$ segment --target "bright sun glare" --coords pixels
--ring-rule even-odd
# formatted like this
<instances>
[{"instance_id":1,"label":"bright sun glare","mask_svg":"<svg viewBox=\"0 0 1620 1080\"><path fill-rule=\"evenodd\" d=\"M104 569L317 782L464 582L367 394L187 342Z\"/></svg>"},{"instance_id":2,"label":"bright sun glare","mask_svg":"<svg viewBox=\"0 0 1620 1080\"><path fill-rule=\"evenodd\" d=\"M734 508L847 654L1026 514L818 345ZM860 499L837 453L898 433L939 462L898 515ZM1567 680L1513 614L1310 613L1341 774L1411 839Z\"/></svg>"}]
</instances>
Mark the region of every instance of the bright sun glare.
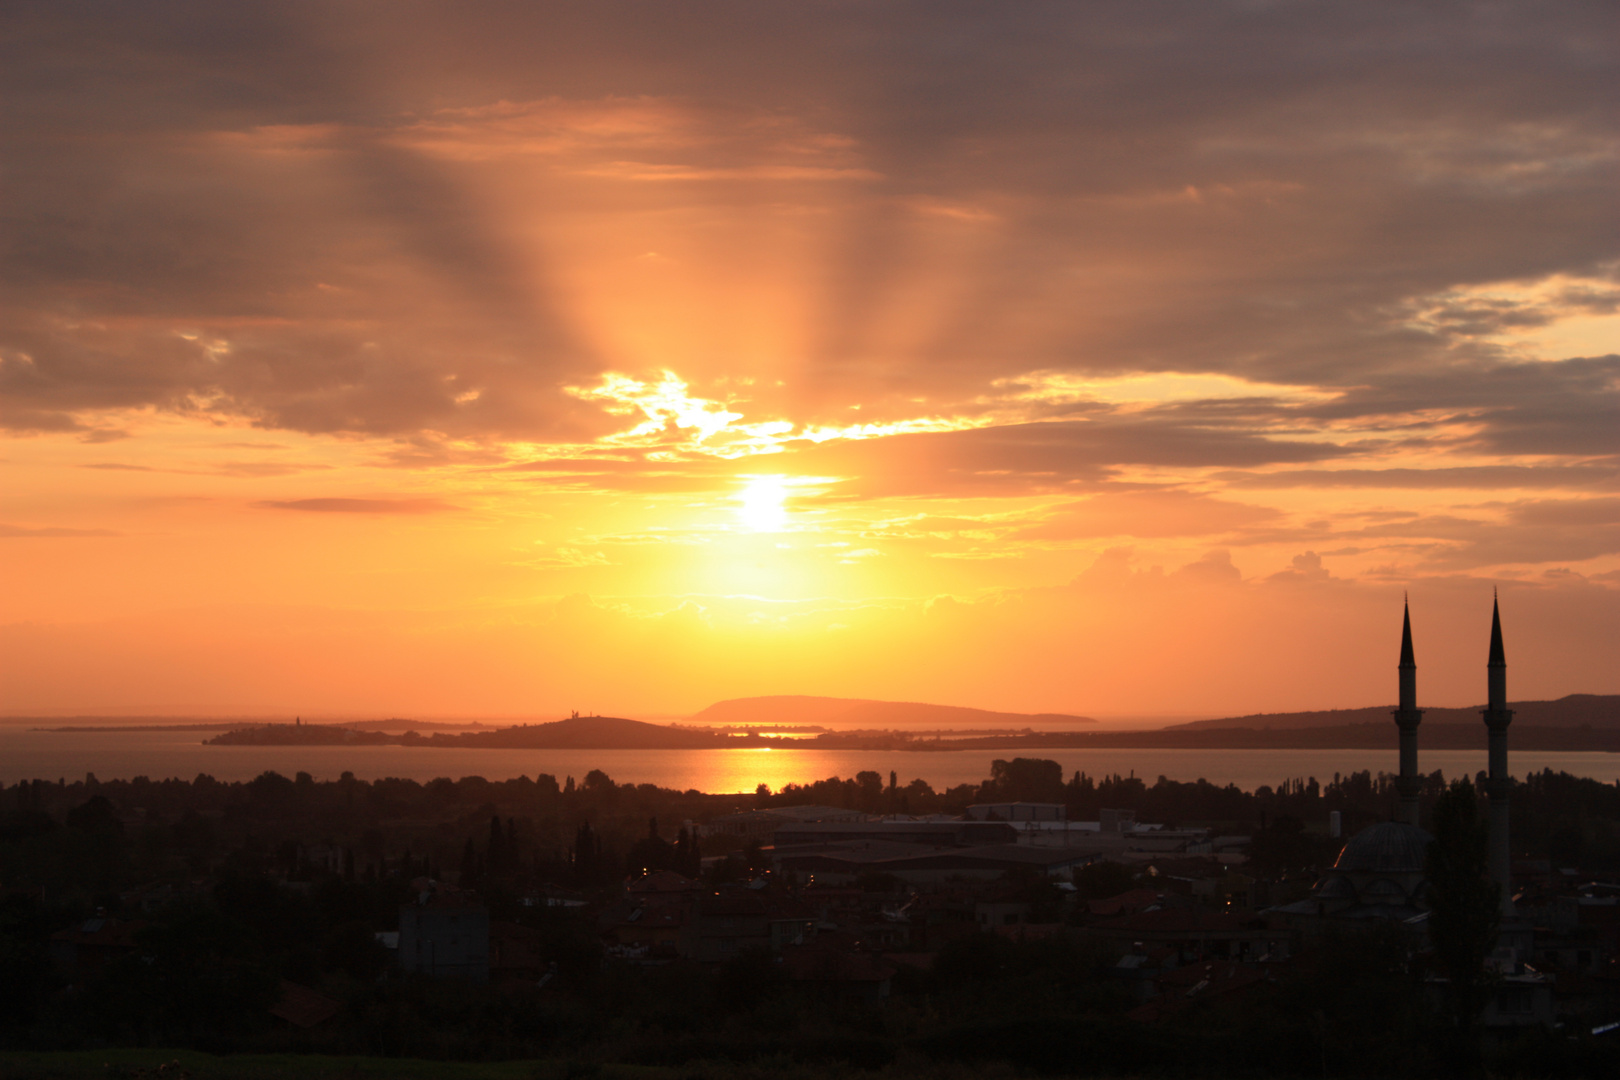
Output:
<instances>
[{"instance_id":1,"label":"bright sun glare","mask_svg":"<svg viewBox=\"0 0 1620 1080\"><path fill-rule=\"evenodd\" d=\"M738 512L741 519L746 525L758 532L780 531L786 525L787 513L784 505L788 490L781 476L761 476L752 479L739 495L741 505Z\"/></svg>"}]
</instances>

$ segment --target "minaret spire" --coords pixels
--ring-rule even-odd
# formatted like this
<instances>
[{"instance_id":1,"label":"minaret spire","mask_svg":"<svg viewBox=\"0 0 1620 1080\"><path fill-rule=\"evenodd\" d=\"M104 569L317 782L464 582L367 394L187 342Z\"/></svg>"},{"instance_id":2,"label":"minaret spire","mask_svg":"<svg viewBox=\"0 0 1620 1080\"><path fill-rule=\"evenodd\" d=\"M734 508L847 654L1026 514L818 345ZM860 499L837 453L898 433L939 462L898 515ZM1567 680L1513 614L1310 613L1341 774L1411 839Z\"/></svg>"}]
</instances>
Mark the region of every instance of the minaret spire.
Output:
<instances>
[{"instance_id":1,"label":"minaret spire","mask_svg":"<svg viewBox=\"0 0 1620 1080\"><path fill-rule=\"evenodd\" d=\"M1493 593L1493 607L1492 624L1488 664L1488 668L1501 668L1505 670L1506 664L1499 608L1499 598Z\"/></svg>"},{"instance_id":2,"label":"minaret spire","mask_svg":"<svg viewBox=\"0 0 1620 1080\"><path fill-rule=\"evenodd\" d=\"M1401 668L1415 668L1415 659L1412 638L1409 608L1409 600L1403 596L1403 626L1401 652L1399 664Z\"/></svg>"},{"instance_id":3,"label":"minaret spire","mask_svg":"<svg viewBox=\"0 0 1620 1080\"><path fill-rule=\"evenodd\" d=\"M1488 778L1484 787L1489 799L1489 866L1492 879L1499 885L1501 909L1506 916L1513 913L1510 876L1509 805L1511 782L1508 771L1507 732L1513 713L1507 708L1506 665L1498 600L1493 591L1493 608L1491 638L1487 668L1488 680L1488 704L1483 716L1488 732Z\"/></svg>"},{"instance_id":4,"label":"minaret spire","mask_svg":"<svg viewBox=\"0 0 1620 1080\"><path fill-rule=\"evenodd\" d=\"M1420 784L1417 763L1417 730L1423 714L1416 706L1416 666L1411 630L1409 603L1403 596L1403 617L1402 640L1398 667L1399 707L1392 713L1399 730L1399 754L1400 770L1396 785L1399 801L1398 819L1412 826L1420 826L1419 788Z\"/></svg>"}]
</instances>

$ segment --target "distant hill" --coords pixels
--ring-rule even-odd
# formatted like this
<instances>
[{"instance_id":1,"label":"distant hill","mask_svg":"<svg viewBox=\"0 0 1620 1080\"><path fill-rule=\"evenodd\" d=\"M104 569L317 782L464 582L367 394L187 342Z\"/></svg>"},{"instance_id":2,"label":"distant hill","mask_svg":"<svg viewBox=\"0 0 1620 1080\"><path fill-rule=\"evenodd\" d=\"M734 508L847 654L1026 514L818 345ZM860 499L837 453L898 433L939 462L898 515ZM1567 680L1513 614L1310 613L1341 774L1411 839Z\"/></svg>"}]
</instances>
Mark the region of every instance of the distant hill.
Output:
<instances>
[{"instance_id":1,"label":"distant hill","mask_svg":"<svg viewBox=\"0 0 1620 1080\"><path fill-rule=\"evenodd\" d=\"M495 730L498 726L475 721L460 722L448 721L426 721L403 718L388 718L373 720L347 721L338 722L337 726L362 731L403 732L408 730L427 731L466 732L485 730Z\"/></svg>"},{"instance_id":2,"label":"distant hill","mask_svg":"<svg viewBox=\"0 0 1620 1080\"><path fill-rule=\"evenodd\" d=\"M477 747L503 747L533 749L687 749L716 747L729 741L723 736L622 718L590 716L572 718L545 724L516 726L489 731L454 735L434 734L432 744Z\"/></svg>"},{"instance_id":3,"label":"distant hill","mask_svg":"<svg viewBox=\"0 0 1620 1080\"><path fill-rule=\"evenodd\" d=\"M926 728L949 729L996 729L1096 723L1089 717L1061 714L1021 714L933 704L796 695L778 695L725 700L712 705L685 720L686 724L739 727L820 726L844 729Z\"/></svg>"},{"instance_id":4,"label":"distant hill","mask_svg":"<svg viewBox=\"0 0 1620 1080\"><path fill-rule=\"evenodd\" d=\"M1538 726L1576 728L1584 726L1601 729L1620 729L1620 695L1572 694L1556 700L1512 702L1509 706L1514 712L1513 727ZM1338 728L1361 724L1390 722L1393 705L1364 708L1252 715L1190 722L1163 729L1169 731L1239 728L1262 730L1271 729ZM1479 723L1483 705L1466 708L1423 708L1424 725Z\"/></svg>"},{"instance_id":5,"label":"distant hill","mask_svg":"<svg viewBox=\"0 0 1620 1080\"><path fill-rule=\"evenodd\" d=\"M217 745L397 745L458 748L467 747L523 749L702 749L749 745L763 741L646 723L629 719L593 716L572 718L549 723L453 733L436 731L426 738L413 729L400 733L358 730L352 725L270 724L239 728L205 741Z\"/></svg>"},{"instance_id":6,"label":"distant hill","mask_svg":"<svg viewBox=\"0 0 1620 1080\"><path fill-rule=\"evenodd\" d=\"M970 727L894 730L895 716L917 716L908 709L923 709L926 723L939 723L939 707L873 702L876 706L897 705L901 711L859 709L854 714L866 727L851 727L806 739L660 725L613 717L577 717L557 722L460 733L363 731L340 725L259 724L221 733L205 742L217 745L262 746L323 745L353 747L392 745L441 749L480 748L522 750L680 750L764 747L933 752L957 750L994 751L1020 755L1047 749L1160 748L1196 749L1395 748L1394 729L1386 710L1355 710L1282 716L1331 718L1330 723L1279 725L1266 715L1226 722L1207 722L1151 731L1040 731L1029 724L1014 728L1007 721L1040 719L1032 715L944 709L946 720L983 725L986 717L1002 718L1000 728ZM1560 713L1537 723L1535 706L1559 703L1528 703L1532 721L1510 736L1515 750L1620 751L1620 724L1557 723ZM1467 710L1434 710L1467 717L1467 722L1437 722L1427 714L1419 740L1426 750L1483 748L1483 725ZM723 717L758 716L738 710ZM1357 722L1360 713L1375 717L1371 722ZM1605 714L1575 713L1576 717Z\"/></svg>"}]
</instances>

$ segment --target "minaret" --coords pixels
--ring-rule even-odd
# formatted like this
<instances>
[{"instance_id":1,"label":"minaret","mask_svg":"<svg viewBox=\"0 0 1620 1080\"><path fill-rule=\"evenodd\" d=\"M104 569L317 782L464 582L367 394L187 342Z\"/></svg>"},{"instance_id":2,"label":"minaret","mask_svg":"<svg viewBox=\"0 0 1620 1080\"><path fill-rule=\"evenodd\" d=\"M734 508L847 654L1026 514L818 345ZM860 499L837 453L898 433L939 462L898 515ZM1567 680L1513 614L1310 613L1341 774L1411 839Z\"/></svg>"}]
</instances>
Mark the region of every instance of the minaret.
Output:
<instances>
[{"instance_id":1,"label":"minaret","mask_svg":"<svg viewBox=\"0 0 1620 1080\"><path fill-rule=\"evenodd\" d=\"M1416 669L1410 624L1409 607L1403 599L1403 630L1399 666L1399 708L1392 713L1399 730L1399 776L1395 784L1400 798L1398 819L1411 826L1420 826L1419 794L1420 782L1417 763L1417 730L1423 714L1416 706Z\"/></svg>"},{"instance_id":2,"label":"minaret","mask_svg":"<svg viewBox=\"0 0 1620 1080\"><path fill-rule=\"evenodd\" d=\"M1506 665L1498 605L1493 595L1493 615L1488 668L1488 705L1483 715L1488 731L1488 778L1484 787L1489 799L1489 873L1501 890L1500 904L1503 914L1513 914L1510 877L1509 812L1510 783L1507 755L1507 731L1513 712L1507 708Z\"/></svg>"}]
</instances>

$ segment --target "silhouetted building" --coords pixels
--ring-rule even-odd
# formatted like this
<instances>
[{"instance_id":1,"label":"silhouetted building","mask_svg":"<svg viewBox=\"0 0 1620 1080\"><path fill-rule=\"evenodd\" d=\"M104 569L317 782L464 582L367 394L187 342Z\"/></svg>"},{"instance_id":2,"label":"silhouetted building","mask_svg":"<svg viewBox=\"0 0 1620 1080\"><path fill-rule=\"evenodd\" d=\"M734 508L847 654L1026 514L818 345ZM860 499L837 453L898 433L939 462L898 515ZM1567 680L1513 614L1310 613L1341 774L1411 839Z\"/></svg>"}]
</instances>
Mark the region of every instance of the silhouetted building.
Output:
<instances>
[{"instance_id":1,"label":"silhouetted building","mask_svg":"<svg viewBox=\"0 0 1620 1080\"><path fill-rule=\"evenodd\" d=\"M973 846L931 846L879 840L858 839L777 850L776 863L782 869L812 877L818 883L847 884L867 875L886 875L915 886L935 886L951 881L987 881L1000 879L1009 872L1034 872L1052 878L1103 859L1108 852L1098 847L1054 847L1023 845L1014 843Z\"/></svg>"},{"instance_id":2,"label":"silhouetted building","mask_svg":"<svg viewBox=\"0 0 1620 1080\"><path fill-rule=\"evenodd\" d=\"M1009 822L984 820L916 821L869 820L860 822L832 821L783 824L774 831L774 842L778 848L788 845L837 843L843 841L870 840L921 844L962 846L993 844L1016 844L1019 837L1018 831Z\"/></svg>"},{"instance_id":3,"label":"silhouetted building","mask_svg":"<svg viewBox=\"0 0 1620 1080\"><path fill-rule=\"evenodd\" d=\"M1426 912L1426 852L1434 837L1419 826L1417 732L1422 715L1416 704L1416 664L1408 605L1403 603L1402 637L1398 669L1399 707L1392 713L1399 731L1400 771L1396 786L1400 800L1397 820L1378 823L1353 835L1341 850L1332 868L1315 883L1308 898L1270 910L1286 918L1307 937L1315 937L1330 920L1409 920Z\"/></svg>"},{"instance_id":4,"label":"silhouetted building","mask_svg":"<svg viewBox=\"0 0 1620 1080\"><path fill-rule=\"evenodd\" d=\"M793 823L838 822L865 822L870 816L861 811L818 805L796 805L783 807L773 807L718 816L710 820L704 828L706 835L732 835L768 839L781 825Z\"/></svg>"},{"instance_id":5,"label":"silhouetted building","mask_svg":"<svg viewBox=\"0 0 1620 1080\"><path fill-rule=\"evenodd\" d=\"M1427 847L1433 838L1426 831L1402 822L1382 822L1359 832L1344 846L1332 869L1318 882L1304 906L1315 905L1317 914L1355 919L1377 918L1403 920L1416 916L1426 910L1425 895L1426 886L1425 867Z\"/></svg>"},{"instance_id":6,"label":"silhouetted building","mask_svg":"<svg viewBox=\"0 0 1620 1080\"><path fill-rule=\"evenodd\" d=\"M415 901L400 906L398 961L403 970L460 978L475 982L487 982L489 973L490 920L488 910L472 893L418 878L420 887Z\"/></svg>"},{"instance_id":7,"label":"silhouetted building","mask_svg":"<svg viewBox=\"0 0 1620 1080\"><path fill-rule=\"evenodd\" d=\"M1065 804L1055 803L1012 802L975 804L968 807L965 815L967 819L978 821L1002 821L1006 822L1039 821L1057 822L1066 820L1067 808Z\"/></svg>"},{"instance_id":8,"label":"silhouetted building","mask_svg":"<svg viewBox=\"0 0 1620 1080\"><path fill-rule=\"evenodd\" d=\"M109 962L133 952L136 947L135 937L147 924L141 921L127 921L98 915L52 934L49 945L49 954L60 975L75 983L96 974Z\"/></svg>"},{"instance_id":9,"label":"silhouetted building","mask_svg":"<svg viewBox=\"0 0 1620 1080\"><path fill-rule=\"evenodd\" d=\"M1416 706L1416 669L1408 604L1403 601L1403 625L1401 651L1398 667L1399 706L1393 715L1399 730L1399 774L1396 784L1400 799L1399 819L1410 826L1420 827L1419 791L1421 782L1417 764L1417 732L1423 714Z\"/></svg>"},{"instance_id":10,"label":"silhouetted building","mask_svg":"<svg viewBox=\"0 0 1620 1080\"><path fill-rule=\"evenodd\" d=\"M1484 787L1489 800L1489 865L1491 877L1499 885L1501 909L1504 916L1513 914L1509 828L1509 807L1511 780L1508 769L1507 732L1513 713L1507 707L1506 666L1498 603L1493 597L1493 611L1488 663L1488 704L1483 716L1488 732L1488 778Z\"/></svg>"}]
</instances>

